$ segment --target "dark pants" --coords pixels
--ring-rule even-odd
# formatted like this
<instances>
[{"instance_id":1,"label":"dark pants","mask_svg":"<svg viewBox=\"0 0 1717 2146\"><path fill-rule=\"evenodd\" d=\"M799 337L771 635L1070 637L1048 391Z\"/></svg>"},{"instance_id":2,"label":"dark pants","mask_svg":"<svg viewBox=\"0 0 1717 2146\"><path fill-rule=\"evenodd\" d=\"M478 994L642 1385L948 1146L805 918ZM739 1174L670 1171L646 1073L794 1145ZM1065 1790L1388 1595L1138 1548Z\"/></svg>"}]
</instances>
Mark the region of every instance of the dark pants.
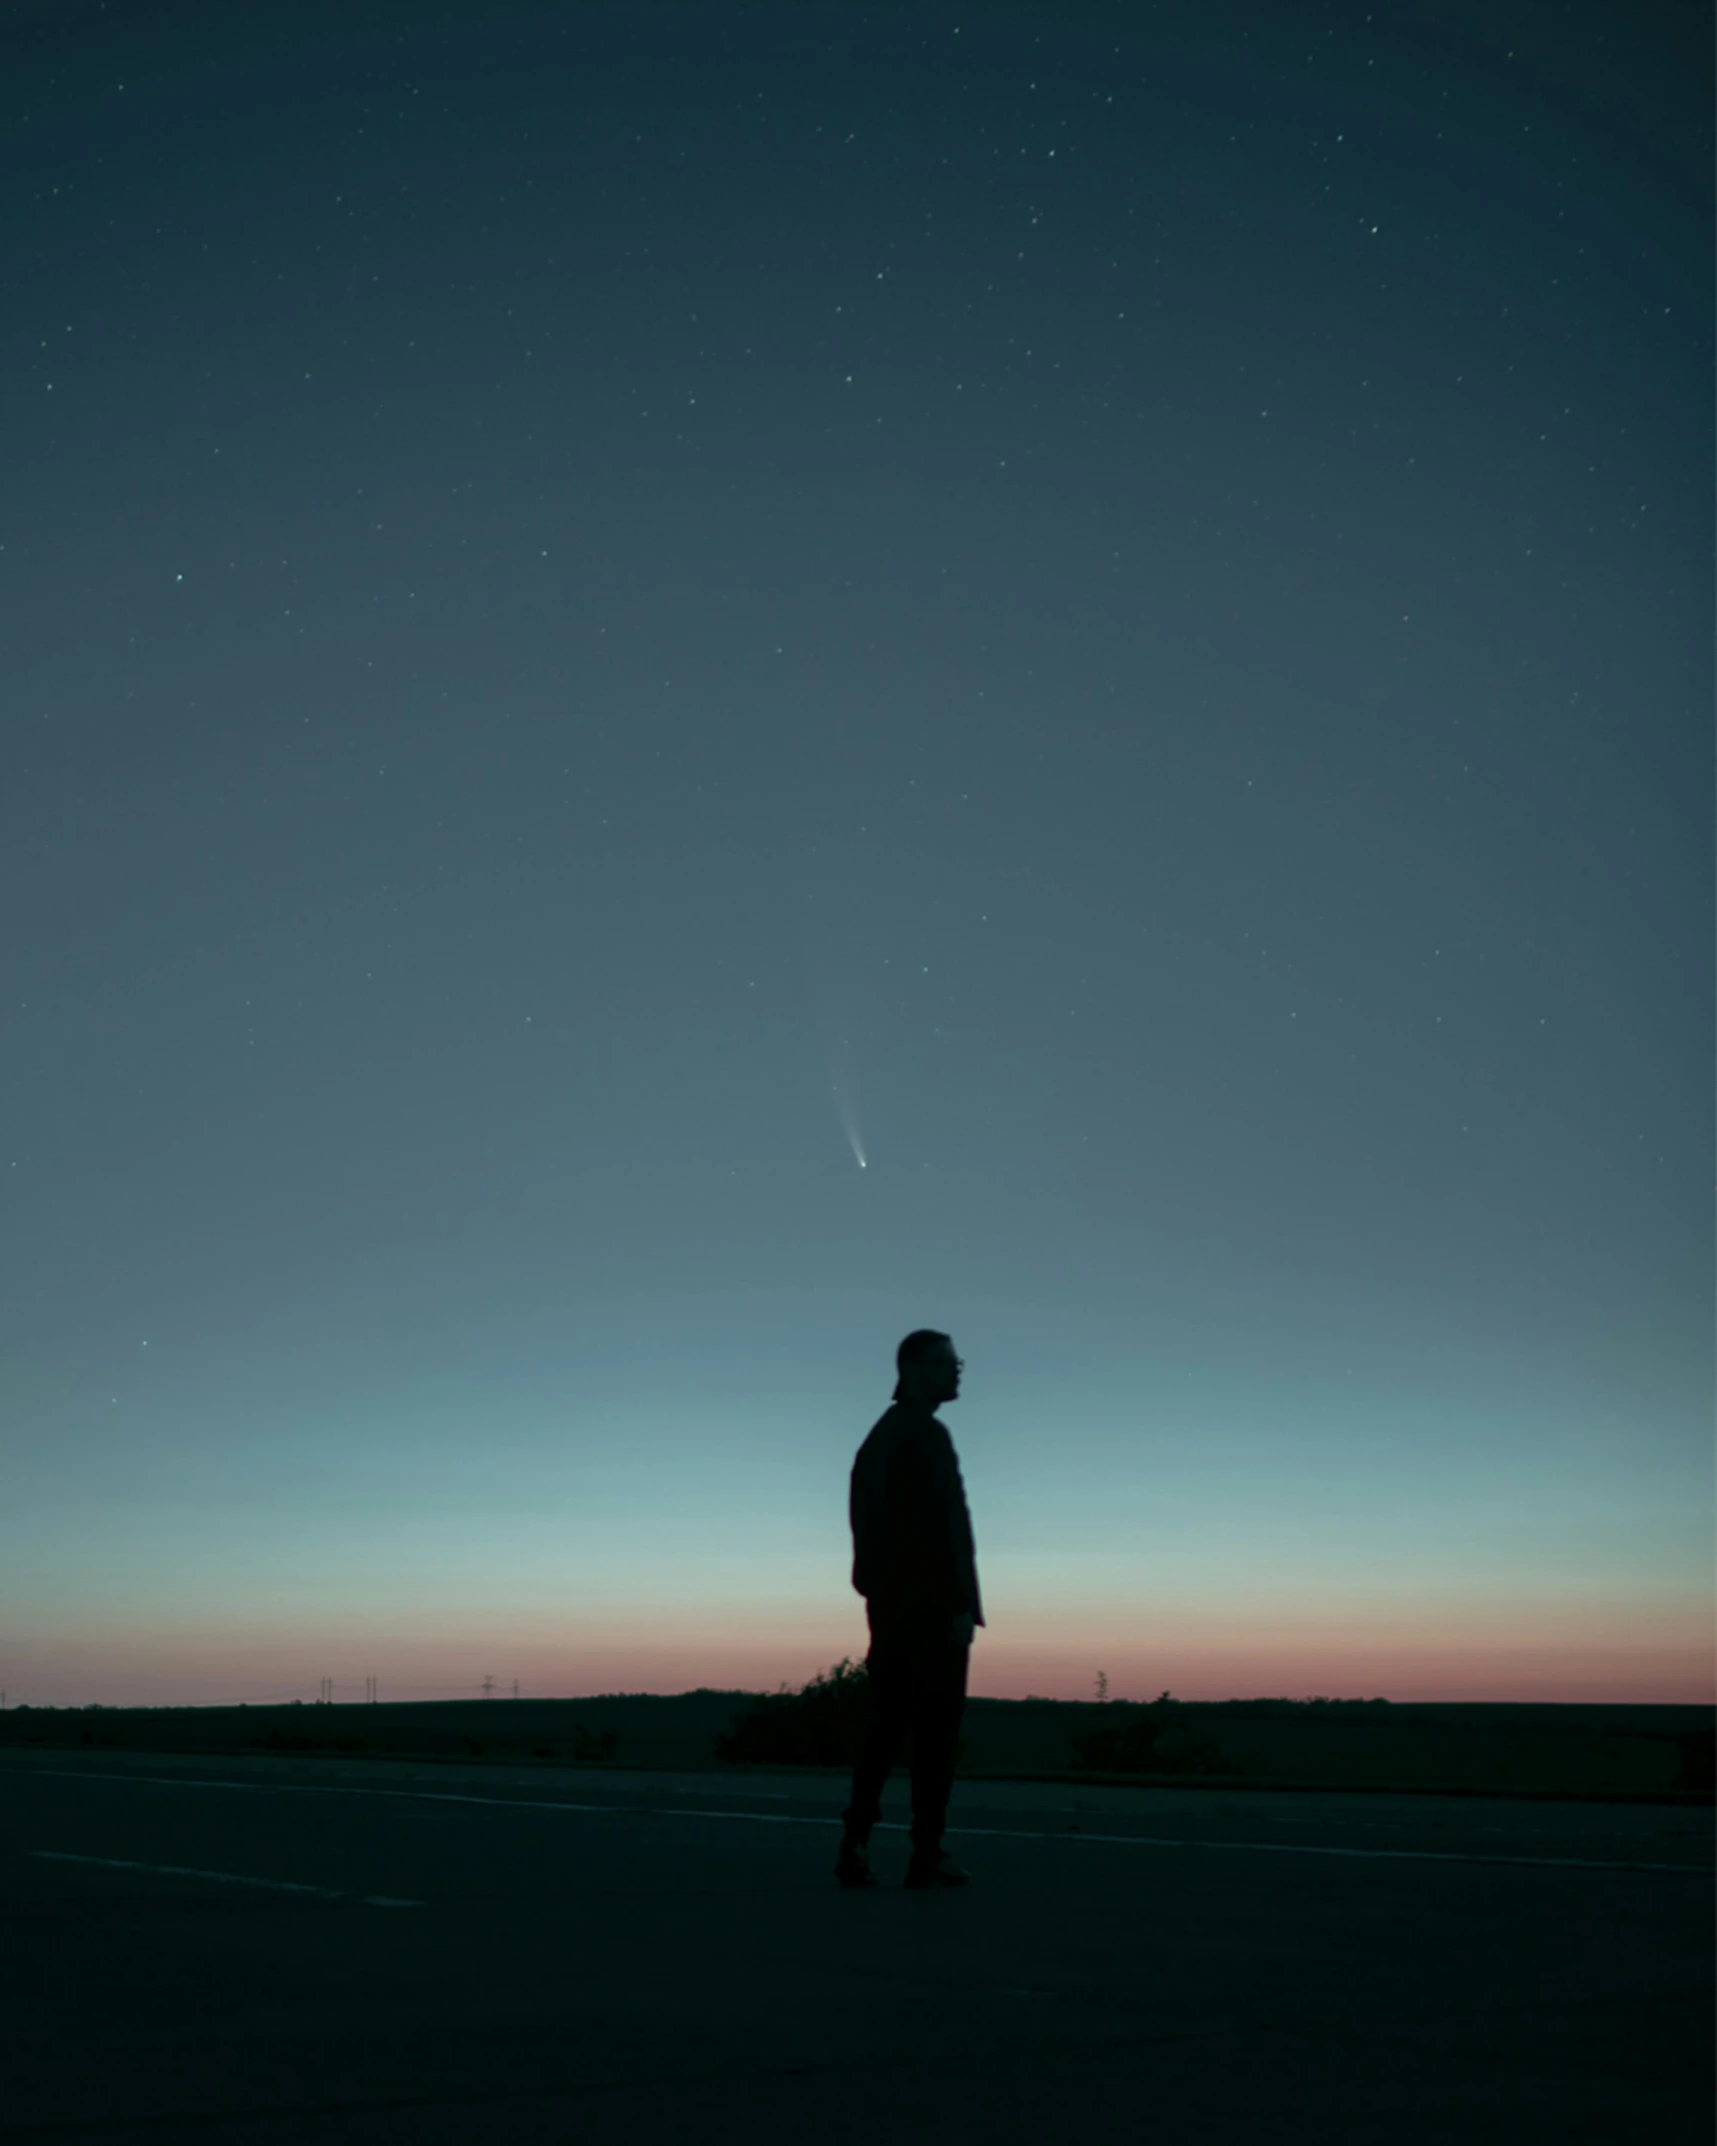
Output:
<instances>
[{"instance_id":1,"label":"dark pants","mask_svg":"<svg viewBox=\"0 0 1717 2146\"><path fill-rule=\"evenodd\" d=\"M912 1739L912 1840L915 1851L934 1855L941 1847L966 1689L970 1646L949 1636L946 1618L933 1631L877 1634L873 1627L867 1662L873 1706L870 1728L855 1768L850 1803L843 1816L848 1836L866 1843L879 1814L882 1792L909 1731Z\"/></svg>"}]
</instances>

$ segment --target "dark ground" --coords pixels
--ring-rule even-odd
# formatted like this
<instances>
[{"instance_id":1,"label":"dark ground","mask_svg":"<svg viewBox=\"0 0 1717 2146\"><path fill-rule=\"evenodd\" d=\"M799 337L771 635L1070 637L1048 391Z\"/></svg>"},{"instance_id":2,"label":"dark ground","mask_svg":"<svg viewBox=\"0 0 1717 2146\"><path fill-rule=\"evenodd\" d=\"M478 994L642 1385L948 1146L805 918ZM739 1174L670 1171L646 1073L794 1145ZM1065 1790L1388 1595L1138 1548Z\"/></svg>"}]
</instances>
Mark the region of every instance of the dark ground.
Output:
<instances>
[{"instance_id":1,"label":"dark ground","mask_svg":"<svg viewBox=\"0 0 1717 2146\"><path fill-rule=\"evenodd\" d=\"M1101 2135L1168 2143L1297 2138L1406 2145L1709 2139L1713 2107L1713 1841L1708 1807L958 1781L948 1843L975 1878L958 1894L903 1893L905 1785L894 1791L874 1847L885 1890L843 1894L830 1875L844 1784L829 1775L650 1774L326 1759L13 1751L0 1758L0 1986L6 2042L0 2137L266 2146L289 2141L711 2141L1019 2142Z\"/></svg>"},{"instance_id":2,"label":"dark ground","mask_svg":"<svg viewBox=\"0 0 1717 2146\"><path fill-rule=\"evenodd\" d=\"M1166 1709L1173 1722L1152 1753L1162 1774L1246 1784L1629 1795L1712 1794L1714 1713L1710 1707L1491 1703L1174 1702ZM0 1750L69 1746L93 1750L301 1753L616 1764L630 1770L711 1769L723 1734L770 1697L748 1692L703 1690L674 1695L636 1694L581 1698L249 1707L10 1709L0 1713ZM1071 1701L971 1698L962 1725L962 1775L1033 1776L1099 1769L1087 1740L1161 1708ZM848 1766L867 1715L863 1693L850 1693ZM816 1761L800 1729L785 1742L789 1762Z\"/></svg>"}]
</instances>

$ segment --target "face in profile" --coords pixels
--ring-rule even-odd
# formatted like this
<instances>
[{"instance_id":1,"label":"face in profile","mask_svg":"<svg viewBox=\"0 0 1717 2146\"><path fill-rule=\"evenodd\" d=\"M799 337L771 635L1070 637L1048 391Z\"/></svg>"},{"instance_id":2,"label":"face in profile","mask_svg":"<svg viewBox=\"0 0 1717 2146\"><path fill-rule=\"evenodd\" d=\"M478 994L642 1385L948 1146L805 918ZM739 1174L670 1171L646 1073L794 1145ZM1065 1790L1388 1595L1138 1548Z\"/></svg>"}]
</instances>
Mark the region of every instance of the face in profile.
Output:
<instances>
[{"instance_id":1,"label":"face in profile","mask_svg":"<svg viewBox=\"0 0 1717 2146\"><path fill-rule=\"evenodd\" d=\"M921 1365L924 1395L933 1407L958 1397L963 1362L949 1343L943 1345Z\"/></svg>"}]
</instances>

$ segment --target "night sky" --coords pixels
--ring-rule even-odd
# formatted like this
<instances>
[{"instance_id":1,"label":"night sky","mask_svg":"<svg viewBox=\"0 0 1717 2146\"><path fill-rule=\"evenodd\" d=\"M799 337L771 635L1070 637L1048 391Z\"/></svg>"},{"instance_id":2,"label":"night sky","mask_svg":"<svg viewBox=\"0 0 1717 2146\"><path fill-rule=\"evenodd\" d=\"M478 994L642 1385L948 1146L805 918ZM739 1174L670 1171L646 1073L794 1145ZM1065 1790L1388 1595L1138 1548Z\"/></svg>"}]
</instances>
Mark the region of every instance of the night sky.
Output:
<instances>
[{"instance_id":1,"label":"night sky","mask_svg":"<svg viewBox=\"0 0 1717 2146\"><path fill-rule=\"evenodd\" d=\"M975 1694L1126 1695L1697 1701L1713 1696L1712 46L1709 8L1660 0L1220 0L1175 4L200 5L41 0L1 16L0 1019L0 1679L8 1703L315 1697L397 1697L796 1685L867 1644L849 1573L848 1472L913 1326L948 1330L968 1369L951 1405L989 1621L971 1657Z\"/></svg>"}]
</instances>

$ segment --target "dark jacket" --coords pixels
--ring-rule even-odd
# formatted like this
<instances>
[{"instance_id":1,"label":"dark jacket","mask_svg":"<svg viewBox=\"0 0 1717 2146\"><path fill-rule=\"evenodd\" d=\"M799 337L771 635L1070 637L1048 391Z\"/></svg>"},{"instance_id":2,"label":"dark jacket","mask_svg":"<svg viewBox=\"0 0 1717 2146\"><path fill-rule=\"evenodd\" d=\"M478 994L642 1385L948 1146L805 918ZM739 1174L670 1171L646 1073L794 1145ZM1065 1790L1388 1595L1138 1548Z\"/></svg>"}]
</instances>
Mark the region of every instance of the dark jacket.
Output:
<instances>
[{"instance_id":1,"label":"dark jacket","mask_svg":"<svg viewBox=\"0 0 1717 2146\"><path fill-rule=\"evenodd\" d=\"M872 1632L935 1624L966 1611L984 1625L970 1516L956 1455L947 1429L933 1412L914 1402L896 1401L875 1424L858 1451L850 1476L849 1512L854 1544L852 1584L867 1600Z\"/></svg>"}]
</instances>

